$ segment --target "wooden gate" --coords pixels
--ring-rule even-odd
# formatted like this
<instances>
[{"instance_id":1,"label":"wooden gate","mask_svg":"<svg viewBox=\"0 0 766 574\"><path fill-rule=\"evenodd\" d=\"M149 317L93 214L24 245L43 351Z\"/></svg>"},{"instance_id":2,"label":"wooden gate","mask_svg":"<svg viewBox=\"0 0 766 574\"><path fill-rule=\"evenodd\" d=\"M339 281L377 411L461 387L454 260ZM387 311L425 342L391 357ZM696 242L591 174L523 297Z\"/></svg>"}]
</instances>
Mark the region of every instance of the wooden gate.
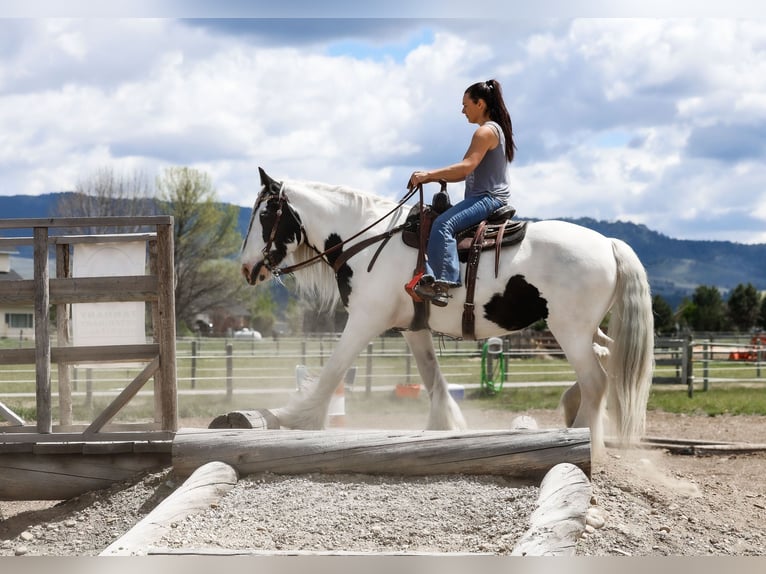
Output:
<instances>
[{"instance_id":1,"label":"wooden gate","mask_svg":"<svg viewBox=\"0 0 766 574\"><path fill-rule=\"evenodd\" d=\"M23 219L0 220L0 230L31 230L31 237L0 237L0 247L32 245L34 254L34 278L0 282L0 303L34 306L34 348L0 349L0 365L34 364L36 388L36 422L28 423L0 400L0 435L0 499L30 499L49 491L49 495L40 498L61 498L127 478L136 471L167 463L177 422L173 240L173 218L169 216ZM151 304L152 343L130 345L72 346L69 334L70 305L79 303L122 302L143 301ZM72 420L72 397L68 366L80 363L126 363L146 363L138 375L89 423L74 424ZM146 240L149 254L149 273L144 275L101 277L71 277L71 248L77 243L116 243ZM151 378L154 382L154 422L108 424ZM98 472L79 471L66 473L84 475L66 479L60 491L56 491L56 473L50 469L66 462L55 455L80 455L79 464L92 465L91 455L127 455L119 464L104 465L99 459ZM148 232L82 235L67 234L55 235L51 231L93 227L115 229L148 229ZM58 368L58 417L54 416L51 383L51 364ZM48 475L41 487L28 484L29 479L41 472ZM50 277L49 260L51 250L55 252L55 275ZM52 345L52 316L55 312L56 344Z\"/></svg>"}]
</instances>

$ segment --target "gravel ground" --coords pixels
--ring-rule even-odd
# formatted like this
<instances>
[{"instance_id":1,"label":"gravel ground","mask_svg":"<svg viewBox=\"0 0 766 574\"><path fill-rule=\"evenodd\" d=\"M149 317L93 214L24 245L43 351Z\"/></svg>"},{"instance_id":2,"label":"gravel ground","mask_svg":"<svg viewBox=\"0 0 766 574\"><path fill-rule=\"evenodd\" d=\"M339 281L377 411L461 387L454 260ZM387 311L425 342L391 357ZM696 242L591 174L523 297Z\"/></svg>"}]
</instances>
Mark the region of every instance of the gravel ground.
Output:
<instances>
[{"instance_id":1,"label":"gravel ground","mask_svg":"<svg viewBox=\"0 0 766 574\"><path fill-rule=\"evenodd\" d=\"M356 475L287 477L266 474L242 478L227 496L203 513L179 522L157 546L172 548L217 548L235 552L244 550L398 552L457 552L508 554L527 527L537 496L537 487L517 488L501 479L466 476L434 477L404 480ZM594 463L592 478L594 510L606 520L603 528L593 530L578 543L577 554L594 556L624 556L766 555L766 480L766 454L698 456L673 455L657 450L622 453L610 450L605 460ZM167 471L64 502L0 502L0 555L37 555L78 556L97 555L179 486L172 474ZM708 417L648 413L648 436L766 443L765 417ZM384 412L377 418L365 415L365 428L420 428L423 417ZM508 428L508 413L472 409L466 404L463 408L472 428ZM551 411L530 412L542 428L558 427L560 415ZM361 423L347 416L347 427Z\"/></svg>"}]
</instances>

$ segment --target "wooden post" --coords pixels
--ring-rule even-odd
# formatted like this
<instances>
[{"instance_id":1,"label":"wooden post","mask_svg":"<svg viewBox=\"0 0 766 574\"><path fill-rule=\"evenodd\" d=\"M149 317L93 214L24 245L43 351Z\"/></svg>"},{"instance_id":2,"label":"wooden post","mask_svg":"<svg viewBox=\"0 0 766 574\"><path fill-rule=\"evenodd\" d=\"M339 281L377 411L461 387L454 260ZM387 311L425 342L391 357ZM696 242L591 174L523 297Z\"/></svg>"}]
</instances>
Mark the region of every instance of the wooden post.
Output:
<instances>
[{"instance_id":1,"label":"wooden post","mask_svg":"<svg viewBox=\"0 0 766 574\"><path fill-rule=\"evenodd\" d=\"M191 381L191 389L196 389L196 373L197 351L197 342L192 340L191 347L191 371L190 375Z\"/></svg>"},{"instance_id":2,"label":"wooden post","mask_svg":"<svg viewBox=\"0 0 766 574\"><path fill-rule=\"evenodd\" d=\"M33 232L34 240L34 276L35 288L34 301L36 384L37 429L38 433L50 433L52 429L51 396L51 349L49 333L49 303L50 299L49 286L48 245L48 227L35 227Z\"/></svg>"},{"instance_id":3,"label":"wooden post","mask_svg":"<svg viewBox=\"0 0 766 574\"><path fill-rule=\"evenodd\" d=\"M371 394L372 380L372 361L373 343L369 342L367 347L366 368L366 376L365 391L367 397Z\"/></svg>"},{"instance_id":4,"label":"wooden post","mask_svg":"<svg viewBox=\"0 0 766 574\"><path fill-rule=\"evenodd\" d=\"M231 402L233 397L233 360L232 355L233 347L231 343L226 343L226 398L227 402Z\"/></svg>"},{"instance_id":5,"label":"wooden post","mask_svg":"<svg viewBox=\"0 0 766 574\"><path fill-rule=\"evenodd\" d=\"M157 341L159 345L160 361L159 369L161 384L160 392L162 409L161 430L172 431L177 430L177 403L176 352L175 341L176 337L174 281L174 252L173 219L171 218L170 223L157 225L157 260L159 331Z\"/></svg>"},{"instance_id":6,"label":"wooden post","mask_svg":"<svg viewBox=\"0 0 766 574\"><path fill-rule=\"evenodd\" d=\"M60 425L72 425L72 403L70 374L72 366L60 361L57 366L58 375L59 417ZM69 304L61 303L56 306L57 342L59 347L70 346L69 327ZM59 244L56 248L56 278L68 278L70 274L70 250L68 244Z\"/></svg>"},{"instance_id":7,"label":"wooden post","mask_svg":"<svg viewBox=\"0 0 766 574\"><path fill-rule=\"evenodd\" d=\"M317 472L403 475L407 476L449 474L486 474L507 476L525 483L538 483L549 469L562 462L569 462L590 473L590 431L586 428L543 430L496 430L465 432L453 431L378 431L354 430L350 432L333 429L318 431L227 429L182 429L176 434L172 448L174 470L181 475L188 475L201 465L216 460L232 465L241 476L265 471L283 474L293 474Z\"/></svg>"}]
</instances>

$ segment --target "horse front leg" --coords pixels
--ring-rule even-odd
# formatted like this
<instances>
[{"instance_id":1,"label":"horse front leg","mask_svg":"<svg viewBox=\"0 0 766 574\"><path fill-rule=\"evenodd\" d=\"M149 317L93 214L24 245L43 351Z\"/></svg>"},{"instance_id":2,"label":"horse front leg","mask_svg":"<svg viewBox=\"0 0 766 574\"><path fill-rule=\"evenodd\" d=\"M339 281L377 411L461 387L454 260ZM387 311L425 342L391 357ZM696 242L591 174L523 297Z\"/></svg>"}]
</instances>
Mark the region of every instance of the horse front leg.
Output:
<instances>
[{"instance_id":1,"label":"horse front leg","mask_svg":"<svg viewBox=\"0 0 766 574\"><path fill-rule=\"evenodd\" d=\"M365 328L354 328L350 318L339 341L331 355L321 370L318 380L315 384L309 385L292 399L285 407L274 409L273 413L279 421L280 425L288 428L309 430L326 428L329 403L336 388L342 381L346 372L367 344L377 333Z\"/></svg>"},{"instance_id":2,"label":"horse front leg","mask_svg":"<svg viewBox=\"0 0 766 574\"><path fill-rule=\"evenodd\" d=\"M448 384L441 371L436 356L431 333L427 330L403 332L403 335L415 359L419 374L426 387L430 401L430 406L427 429L432 430L465 430L467 426L461 411L459 407L448 391Z\"/></svg>"}]
</instances>

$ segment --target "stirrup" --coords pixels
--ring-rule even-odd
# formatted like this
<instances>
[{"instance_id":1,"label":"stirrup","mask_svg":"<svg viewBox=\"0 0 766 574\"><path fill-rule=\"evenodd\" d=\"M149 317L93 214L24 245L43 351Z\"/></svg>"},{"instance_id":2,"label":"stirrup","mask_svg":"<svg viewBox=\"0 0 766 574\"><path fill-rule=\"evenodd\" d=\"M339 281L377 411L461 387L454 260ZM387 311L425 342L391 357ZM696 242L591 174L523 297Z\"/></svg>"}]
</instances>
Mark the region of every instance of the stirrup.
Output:
<instances>
[{"instance_id":1,"label":"stirrup","mask_svg":"<svg viewBox=\"0 0 766 574\"><path fill-rule=\"evenodd\" d=\"M437 281L432 283L418 283L414 288L415 293L424 300L430 301L434 305L441 307L447 306L449 298L451 297L447 292L447 286L442 282Z\"/></svg>"}]
</instances>

